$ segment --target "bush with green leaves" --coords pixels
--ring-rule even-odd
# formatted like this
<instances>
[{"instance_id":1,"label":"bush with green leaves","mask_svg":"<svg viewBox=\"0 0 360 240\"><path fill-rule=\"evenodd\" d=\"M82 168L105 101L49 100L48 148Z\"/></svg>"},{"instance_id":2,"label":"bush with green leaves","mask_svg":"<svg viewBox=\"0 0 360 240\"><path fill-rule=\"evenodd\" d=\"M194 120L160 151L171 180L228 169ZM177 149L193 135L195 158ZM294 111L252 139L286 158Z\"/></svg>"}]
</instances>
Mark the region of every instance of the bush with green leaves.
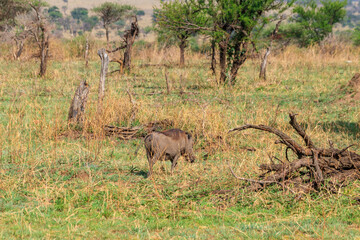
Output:
<instances>
[{"instance_id":1,"label":"bush with green leaves","mask_svg":"<svg viewBox=\"0 0 360 240\"><path fill-rule=\"evenodd\" d=\"M295 15L292 20L295 24L290 26L287 33L290 37L292 37L296 39L300 46L307 46L320 43L323 39L331 33L335 24L341 22L344 18L346 14L345 5L346 7L347 1L345 0L324 0L320 1L320 5L314 0L305 1L298 5L294 7L293 12Z\"/></svg>"},{"instance_id":2,"label":"bush with green leaves","mask_svg":"<svg viewBox=\"0 0 360 240\"><path fill-rule=\"evenodd\" d=\"M360 46L360 28L359 26L355 28L352 34L352 38L354 45L359 46Z\"/></svg>"},{"instance_id":3,"label":"bush with green leaves","mask_svg":"<svg viewBox=\"0 0 360 240\"><path fill-rule=\"evenodd\" d=\"M63 15L62 14L57 6L53 6L51 7L47 10L49 15L50 20L53 22L57 22L58 20L63 18Z\"/></svg>"},{"instance_id":4,"label":"bush with green leaves","mask_svg":"<svg viewBox=\"0 0 360 240\"><path fill-rule=\"evenodd\" d=\"M103 23L103 26L105 30L107 42L109 42L109 32L111 25L129 16L134 13L136 13L136 8L132 6L128 5L123 5L116 3L110 2L106 2L96 7L91 10L100 17Z\"/></svg>"},{"instance_id":5,"label":"bush with green leaves","mask_svg":"<svg viewBox=\"0 0 360 240\"><path fill-rule=\"evenodd\" d=\"M88 18L88 9L84 8L76 8L71 11L71 16L76 20L78 20L78 22L83 21Z\"/></svg>"}]
</instances>

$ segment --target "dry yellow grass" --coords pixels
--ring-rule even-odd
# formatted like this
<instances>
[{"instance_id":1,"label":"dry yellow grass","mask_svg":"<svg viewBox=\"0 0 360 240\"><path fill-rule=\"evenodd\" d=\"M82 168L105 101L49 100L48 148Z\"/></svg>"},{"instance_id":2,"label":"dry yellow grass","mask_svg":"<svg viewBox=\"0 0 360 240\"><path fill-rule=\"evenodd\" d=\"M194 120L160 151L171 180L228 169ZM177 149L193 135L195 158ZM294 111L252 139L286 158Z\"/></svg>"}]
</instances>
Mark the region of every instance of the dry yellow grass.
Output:
<instances>
[{"instance_id":1,"label":"dry yellow grass","mask_svg":"<svg viewBox=\"0 0 360 240\"><path fill-rule=\"evenodd\" d=\"M0 143L1 152L0 183L0 236L7 238L115 238L122 234L126 238L281 238L333 238L336 229L339 238L356 237L359 233L359 207L350 199L359 194L359 182L343 189L339 196L323 194L307 195L299 203L291 193L274 188L261 193L248 193L243 191L244 183L236 181L229 173L226 161L230 161L238 175L252 177L258 172L257 165L269 161L267 154L284 158L284 149L274 143L274 136L250 130L239 134L227 134L227 130L246 123L273 125L301 142L289 126L287 114L290 110L299 113L298 119L318 146L323 147L331 140L341 148L359 141L359 103L338 101L346 94L342 88L359 68L359 48L345 46L331 54L319 47L300 49L292 45L280 53L271 56L267 81L258 80L259 59L250 59L242 67L235 87L217 85L209 69L209 58L203 54L187 52L187 64L185 69L178 68L179 51L175 48L157 50L154 46L135 50L133 74L121 76L115 74L107 77L104 110L100 117L96 115L99 72L99 61L96 51L103 43L95 42L91 50L91 61L87 70L73 43L52 41L52 57L47 75L44 79L37 78L38 64L35 59L28 60L31 51L27 52L20 61L9 61L10 53L7 46L1 46L0 89L1 108ZM147 163L141 139L126 141L105 137L101 130L104 124L123 126L137 126L164 119L173 120L173 126L192 132L196 139L195 150L198 160L194 165L181 161L173 176L169 174L169 168L165 162L156 165L153 179L146 179ZM75 128L67 125L66 119L70 101L78 84L85 79L90 83L91 91L86 111L87 123L81 135L69 134ZM169 72L172 92L166 95L165 71ZM136 102L136 116L132 118L133 106L127 93L128 88ZM246 151L251 146L257 151ZM226 190L224 194L216 194L221 190ZM112 70L118 66L110 65Z\"/></svg>"}]
</instances>

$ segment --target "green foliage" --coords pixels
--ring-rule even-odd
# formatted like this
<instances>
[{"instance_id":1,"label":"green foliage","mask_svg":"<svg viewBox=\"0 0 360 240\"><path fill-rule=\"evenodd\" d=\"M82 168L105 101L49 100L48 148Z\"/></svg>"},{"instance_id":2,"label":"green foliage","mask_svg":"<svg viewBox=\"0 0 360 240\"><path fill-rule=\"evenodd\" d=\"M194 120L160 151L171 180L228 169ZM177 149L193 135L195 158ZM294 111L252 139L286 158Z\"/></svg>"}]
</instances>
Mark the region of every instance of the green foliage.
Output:
<instances>
[{"instance_id":1,"label":"green foliage","mask_svg":"<svg viewBox=\"0 0 360 240\"><path fill-rule=\"evenodd\" d=\"M146 28L145 26L143 30L145 34L148 34L154 30L155 29L151 26L146 26Z\"/></svg>"},{"instance_id":2,"label":"green foliage","mask_svg":"<svg viewBox=\"0 0 360 240\"><path fill-rule=\"evenodd\" d=\"M78 32L79 35L69 40L62 40L65 42L69 52L69 55L73 58L81 58L84 56L85 52L86 38L87 38L85 34L81 31ZM90 46L94 45L94 40L88 37L89 44Z\"/></svg>"},{"instance_id":3,"label":"green foliage","mask_svg":"<svg viewBox=\"0 0 360 240\"><path fill-rule=\"evenodd\" d=\"M63 16L61 12L60 12L58 7L54 6L51 7L47 10L51 21L56 22L58 20L63 18Z\"/></svg>"},{"instance_id":4,"label":"green foliage","mask_svg":"<svg viewBox=\"0 0 360 240\"><path fill-rule=\"evenodd\" d=\"M278 129L294 134L288 126L287 111L299 112L299 122L306 123L307 131L320 148L327 146L327 139L331 139L342 148L359 141L359 105L344 103L340 85L346 85L360 64L356 60L351 64L344 63L344 53L338 58L327 58L319 64L318 57L306 49L292 49L272 62L271 81L264 83L253 80L259 64L257 59L250 60L243 67L241 82L230 89L210 81L213 77L205 65L209 60L204 57L189 58L189 68L180 69L175 66L168 68L174 91L170 95L154 94L166 90L163 67L154 67L160 57L156 51L149 61L137 54L136 64L136 82L133 76L124 76L124 81L118 81L118 75L108 75L105 111L115 115L111 118L104 118L104 125L113 119L115 123L123 112L130 111L126 90L130 88L137 101L138 111L134 119L144 124L166 118L175 121L176 127L195 125L188 131L206 131L206 135L198 134L196 140L204 143L204 148L196 143L195 151L199 158L193 165L181 159L174 173L170 174L169 162L157 162L153 179L146 179L148 165L142 139L124 140L95 134L75 136L68 132L66 119L70 102L81 79L87 79L92 89L86 111L89 121L95 121L98 74L101 64L94 50L88 69L84 68L84 60L69 58L67 62L54 57L49 66L52 75L47 79L37 79L33 73L37 66L31 61L24 61L20 67L18 61L0 60L0 72L3 80L0 88L2 133L0 137L2 145L1 163L0 216L1 237L5 239L118 239L149 238L178 239L357 239L359 235L360 215L358 199L360 192L359 181L339 189L340 194L327 192L294 194L289 190L276 185L262 191L252 192L247 189L248 183L234 179L227 168L227 159L241 177L251 178L260 173L257 166L264 163L267 151L285 160L284 147L272 144L277 137L251 130L245 134L226 134L226 130L247 123L276 123ZM226 145L214 144L209 136L226 136ZM182 94L178 92L180 74L184 74L182 83L186 91L194 94ZM210 128L222 122L225 128L219 135ZM356 59L358 52L355 47L353 53L348 56L351 60ZM244 151L244 146L255 147L256 151ZM208 150L207 161L200 156Z\"/></svg>"},{"instance_id":5,"label":"green foliage","mask_svg":"<svg viewBox=\"0 0 360 240\"><path fill-rule=\"evenodd\" d=\"M137 16L144 16L145 15L145 11L141 10L138 10L136 13Z\"/></svg>"},{"instance_id":6,"label":"green foliage","mask_svg":"<svg viewBox=\"0 0 360 240\"><path fill-rule=\"evenodd\" d=\"M99 22L99 18L96 16L92 16L87 18L86 18L83 20L84 28L85 31L91 31Z\"/></svg>"},{"instance_id":7,"label":"green foliage","mask_svg":"<svg viewBox=\"0 0 360 240\"><path fill-rule=\"evenodd\" d=\"M26 4L25 5L23 0L0 0L0 28L8 24L11 25L15 25L15 17L19 14L27 12L30 10L30 6Z\"/></svg>"},{"instance_id":8,"label":"green foliage","mask_svg":"<svg viewBox=\"0 0 360 240\"><path fill-rule=\"evenodd\" d=\"M116 22L132 13L136 9L132 6L128 5L122 5L117 3L109 2L105 2L99 6L92 9L93 12L95 13L102 19L104 26L107 26Z\"/></svg>"},{"instance_id":9,"label":"green foliage","mask_svg":"<svg viewBox=\"0 0 360 240\"><path fill-rule=\"evenodd\" d=\"M184 37L188 38L192 34L199 30L185 28L183 22L186 20L195 24L199 15L193 11L191 5L185 3L180 0L175 0L173 1L162 1L160 7L154 9L154 20L156 23L156 29L160 32L167 32L168 35L172 35L176 36L180 38Z\"/></svg>"},{"instance_id":10,"label":"green foliage","mask_svg":"<svg viewBox=\"0 0 360 240\"><path fill-rule=\"evenodd\" d=\"M320 7L315 0L310 0L298 5L293 9L293 13L296 14L293 20L297 25L290 30L294 30L289 34L297 39L298 43L302 46L308 46L312 44L318 43L324 39L328 34L332 32L334 24L339 23L344 18L346 14L346 10L344 8L348 2L345 0L322 0Z\"/></svg>"},{"instance_id":11,"label":"green foliage","mask_svg":"<svg viewBox=\"0 0 360 240\"><path fill-rule=\"evenodd\" d=\"M89 17L88 13L89 13L88 9L84 8L75 8L75 9L71 11L71 14L74 19L78 20L78 23L82 22L84 31L90 31L98 24L99 20L97 16L93 16Z\"/></svg>"},{"instance_id":12,"label":"green foliage","mask_svg":"<svg viewBox=\"0 0 360 240\"><path fill-rule=\"evenodd\" d=\"M194 17L188 18L186 14L182 14L168 25L175 29L177 28L189 31L199 31L212 39L219 45L220 51L220 63L226 59L227 63L221 65L221 82L225 82L228 78L232 84L237 74L239 67L245 62L249 44L253 42L257 36L251 34L258 25L265 25L270 19L275 17L287 9L295 1L259 0L246 0L242 1L234 0L211 0L207 1L199 0L188 0L185 4ZM161 15L157 16L157 22Z\"/></svg>"},{"instance_id":13,"label":"green foliage","mask_svg":"<svg viewBox=\"0 0 360 240\"><path fill-rule=\"evenodd\" d=\"M360 28L359 26L355 28L352 34L352 38L354 45L359 46L360 46Z\"/></svg>"},{"instance_id":14,"label":"green foliage","mask_svg":"<svg viewBox=\"0 0 360 240\"><path fill-rule=\"evenodd\" d=\"M84 8L76 8L71 11L71 16L75 19L79 21L81 20L82 21L86 20L88 17L88 9Z\"/></svg>"},{"instance_id":15,"label":"green foliage","mask_svg":"<svg viewBox=\"0 0 360 240\"><path fill-rule=\"evenodd\" d=\"M175 0L173 1L162 1L159 8L155 8L154 11L153 21L156 21L155 30L158 35L158 42L162 45L179 45L181 52L183 53L185 48L188 44L189 37L198 32L198 30L192 29L186 29L181 22L183 21L185 16L189 21L193 22L197 22L198 14L192 11L191 5L187 4L187 3L180 0ZM184 64L184 59L180 58L180 64Z\"/></svg>"},{"instance_id":16,"label":"green foliage","mask_svg":"<svg viewBox=\"0 0 360 240\"><path fill-rule=\"evenodd\" d=\"M124 27L126 23L124 19L121 19L117 21L113 24L115 25L119 28L123 28Z\"/></svg>"}]
</instances>

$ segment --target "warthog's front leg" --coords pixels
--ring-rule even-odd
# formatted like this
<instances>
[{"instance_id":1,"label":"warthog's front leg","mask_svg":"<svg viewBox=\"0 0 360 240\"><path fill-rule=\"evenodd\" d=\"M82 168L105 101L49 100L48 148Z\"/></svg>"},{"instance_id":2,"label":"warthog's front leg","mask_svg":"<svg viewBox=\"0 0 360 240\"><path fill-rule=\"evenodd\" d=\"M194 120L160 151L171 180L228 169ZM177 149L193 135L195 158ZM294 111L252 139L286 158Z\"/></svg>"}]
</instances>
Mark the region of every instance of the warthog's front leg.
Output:
<instances>
[{"instance_id":1,"label":"warthog's front leg","mask_svg":"<svg viewBox=\"0 0 360 240\"><path fill-rule=\"evenodd\" d=\"M182 155L179 153L176 155L175 156L172 161L171 170L171 174L173 174L173 171L177 164L177 162L178 158Z\"/></svg>"}]
</instances>

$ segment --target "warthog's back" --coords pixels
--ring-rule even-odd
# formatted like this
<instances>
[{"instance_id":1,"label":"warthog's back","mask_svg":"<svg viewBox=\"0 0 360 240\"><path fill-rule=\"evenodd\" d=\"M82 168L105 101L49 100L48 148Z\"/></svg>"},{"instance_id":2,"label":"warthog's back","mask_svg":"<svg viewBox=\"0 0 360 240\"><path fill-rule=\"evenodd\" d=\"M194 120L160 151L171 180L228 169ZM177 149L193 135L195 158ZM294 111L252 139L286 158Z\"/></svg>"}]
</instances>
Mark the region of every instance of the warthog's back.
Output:
<instances>
[{"instance_id":1,"label":"warthog's back","mask_svg":"<svg viewBox=\"0 0 360 240\"><path fill-rule=\"evenodd\" d=\"M177 129L172 129L167 131L161 132L153 132L146 136L145 139L145 145L146 149L150 151L151 155L157 152L161 152L162 154L161 155L167 154L168 155L173 156L179 153L184 152L188 139L187 135L184 131Z\"/></svg>"},{"instance_id":2,"label":"warthog's back","mask_svg":"<svg viewBox=\"0 0 360 240\"><path fill-rule=\"evenodd\" d=\"M194 162L195 157L194 157L192 149L193 141L191 134L185 132L179 129L173 129L162 132L153 132L147 135L144 140L150 170L148 176L151 174L153 164L158 160L170 160L172 163L172 172L177 163L177 159L182 155L190 162Z\"/></svg>"}]
</instances>

